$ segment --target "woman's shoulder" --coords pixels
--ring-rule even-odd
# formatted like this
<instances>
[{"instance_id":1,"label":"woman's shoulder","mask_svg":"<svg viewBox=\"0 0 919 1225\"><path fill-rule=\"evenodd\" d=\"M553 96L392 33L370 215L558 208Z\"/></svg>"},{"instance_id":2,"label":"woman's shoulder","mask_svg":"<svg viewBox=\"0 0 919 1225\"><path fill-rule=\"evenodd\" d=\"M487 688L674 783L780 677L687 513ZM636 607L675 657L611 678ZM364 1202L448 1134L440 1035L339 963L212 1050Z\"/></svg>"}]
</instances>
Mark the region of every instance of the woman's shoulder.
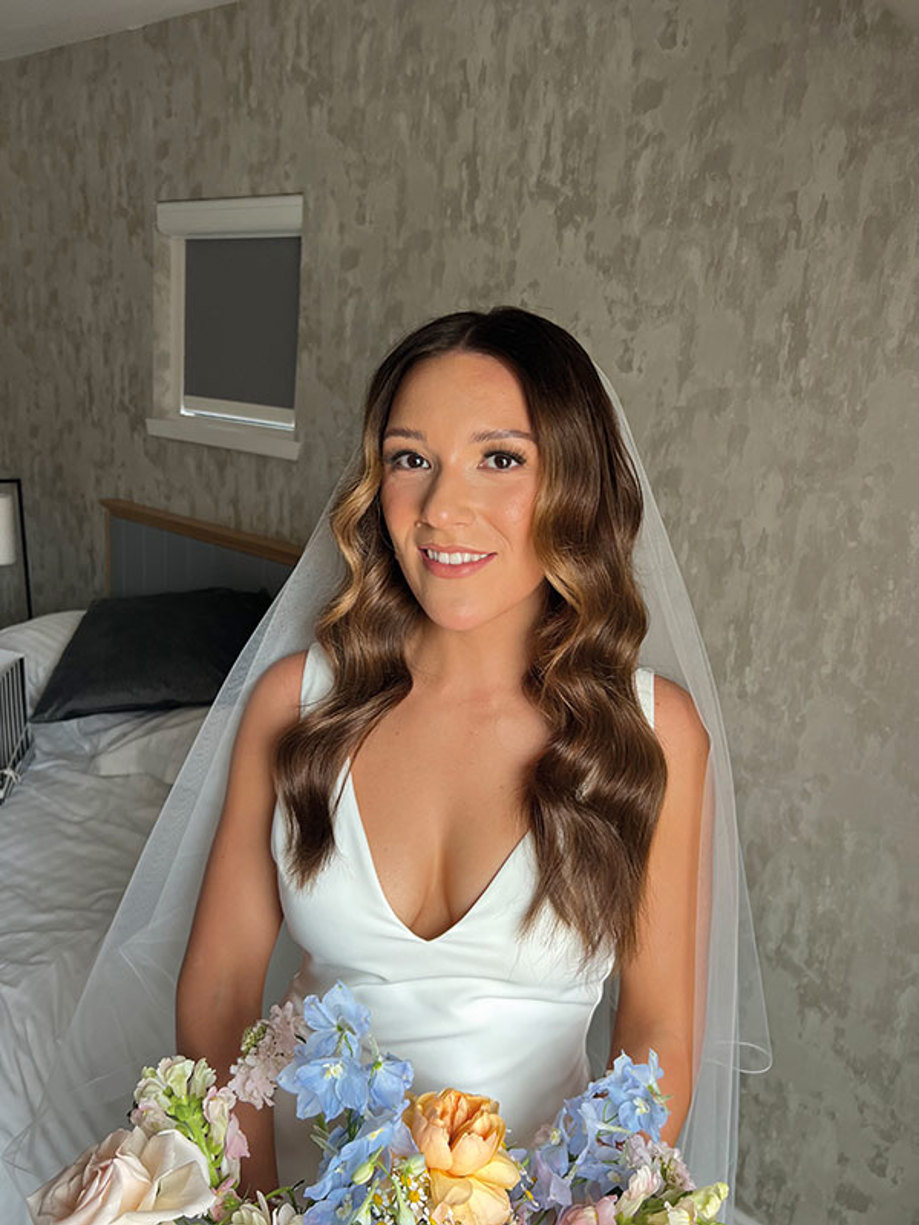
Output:
<instances>
[{"instance_id":1,"label":"woman's shoulder","mask_svg":"<svg viewBox=\"0 0 919 1225\"><path fill-rule=\"evenodd\" d=\"M301 651L278 659L268 666L259 676L251 690L245 706L244 724L265 726L280 729L299 719L301 686L306 652Z\"/></svg>"},{"instance_id":2,"label":"woman's shoulder","mask_svg":"<svg viewBox=\"0 0 919 1225\"><path fill-rule=\"evenodd\" d=\"M252 692L252 701L263 701L278 708L293 708L299 712L325 695L332 683L333 677L331 665L325 652L318 642L313 642L310 647L280 658L267 667L258 680Z\"/></svg>"},{"instance_id":3,"label":"woman's shoulder","mask_svg":"<svg viewBox=\"0 0 919 1225\"><path fill-rule=\"evenodd\" d=\"M708 734L692 697L681 685L660 674L653 674L654 729L668 757L700 758L704 761L707 757L709 745Z\"/></svg>"}]
</instances>

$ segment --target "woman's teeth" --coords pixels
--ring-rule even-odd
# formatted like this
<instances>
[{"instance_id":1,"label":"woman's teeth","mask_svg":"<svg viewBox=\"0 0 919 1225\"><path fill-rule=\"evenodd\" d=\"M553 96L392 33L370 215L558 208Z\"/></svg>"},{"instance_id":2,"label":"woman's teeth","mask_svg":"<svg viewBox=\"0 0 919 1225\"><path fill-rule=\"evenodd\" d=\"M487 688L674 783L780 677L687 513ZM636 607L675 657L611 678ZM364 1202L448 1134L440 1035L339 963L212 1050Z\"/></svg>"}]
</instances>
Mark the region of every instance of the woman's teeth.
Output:
<instances>
[{"instance_id":1,"label":"woman's teeth","mask_svg":"<svg viewBox=\"0 0 919 1225\"><path fill-rule=\"evenodd\" d=\"M454 565L465 564L474 561L478 561L490 555L486 553L479 554L475 553L443 553L428 549L424 549L425 554L431 559L444 564Z\"/></svg>"}]
</instances>

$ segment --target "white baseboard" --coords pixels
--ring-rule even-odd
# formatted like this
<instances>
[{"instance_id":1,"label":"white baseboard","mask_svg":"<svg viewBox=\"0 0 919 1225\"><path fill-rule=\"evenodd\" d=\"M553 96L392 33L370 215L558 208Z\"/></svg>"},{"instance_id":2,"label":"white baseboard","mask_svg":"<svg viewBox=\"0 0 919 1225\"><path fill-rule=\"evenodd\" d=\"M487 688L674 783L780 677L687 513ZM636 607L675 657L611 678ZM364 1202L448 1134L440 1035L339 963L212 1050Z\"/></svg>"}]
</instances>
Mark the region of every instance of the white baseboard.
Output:
<instances>
[{"instance_id":1,"label":"white baseboard","mask_svg":"<svg viewBox=\"0 0 919 1225\"><path fill-rule=\"evenodd\" d=\"M761 1224L748 1214L744 1212L739 1208L735 1208L734 1219L736 1225L759 1225Z\"/></svg>"}]
</instances>

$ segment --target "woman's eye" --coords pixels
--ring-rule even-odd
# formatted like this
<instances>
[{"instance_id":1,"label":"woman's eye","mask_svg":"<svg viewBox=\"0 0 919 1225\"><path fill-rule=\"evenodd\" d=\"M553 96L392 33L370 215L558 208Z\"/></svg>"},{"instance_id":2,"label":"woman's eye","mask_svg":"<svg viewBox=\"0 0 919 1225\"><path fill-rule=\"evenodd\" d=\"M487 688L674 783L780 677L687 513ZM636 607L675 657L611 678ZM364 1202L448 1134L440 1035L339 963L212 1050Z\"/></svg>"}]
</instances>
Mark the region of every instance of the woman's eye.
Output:
<instances>
[{"instance_id":1,"label":"woman's eye","mask_svg":"<svg viewBox=\"0 0 919 1225\"><path fill-rule=\"evenodd\" d=\"M492 451L487 454L485 458L489 460L495 459L498 470L505 471L509 470L514 466L522 466L525 462L525 458L520 452L506 451Z\"/></svg>"},{"instance_id":2,"label":"woman's eye","mask_svg":"<svg viewBox=\"0 0 919 1225\"><path fill-rule=\"evenodd\" d=\"M401 450L384 457L384 462L389 468L403 471L418 470L428 465L428 461L417 452L406 450ZM525 463L525 456L518 451L489 451L484 457L484 461L487 467L499 471L508 471Z\"/></svg>"},{"instance_id":3,"label":"woman's eye","mask_svg":"<svg viewBox=\"0 0 919 1225\"><path fill-rule=\"evenodd\" d=\"M385 459L386 464L393 468L407 470L411 470L420 466L410 461L419 460L425 463L424 457L416 452L403 450L392 454Z\"/></svg>"}]
</instances>

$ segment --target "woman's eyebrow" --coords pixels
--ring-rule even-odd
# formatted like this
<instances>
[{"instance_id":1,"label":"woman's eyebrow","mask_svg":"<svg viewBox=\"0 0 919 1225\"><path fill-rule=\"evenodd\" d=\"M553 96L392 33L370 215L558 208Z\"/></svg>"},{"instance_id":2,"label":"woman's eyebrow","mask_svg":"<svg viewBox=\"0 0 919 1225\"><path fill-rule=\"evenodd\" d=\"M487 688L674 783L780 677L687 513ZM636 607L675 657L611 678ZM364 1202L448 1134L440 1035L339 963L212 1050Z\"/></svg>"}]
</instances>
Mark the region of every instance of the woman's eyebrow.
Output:
<instances>
[{"instance_id":1,"label":"woman's eyebrow","mask_svg":"<svg viewBox=\"0 0 919 1225\"><path fill-rule=\"evenodd\" d=\"M494 430L477 433L471 436L471 441L478 442L496 440L507 438L516 438L528 440L535 443L535 438L531 432L512 429L505 429L501 430Z\"/></svg>"},{"instance_id":2,"label":"woman's eyebrow","mask_svg":"<svg viewBox=\"0 0 919 1225\"><path fill-rule=\"evenodd\" d=\"M535 438L530 432L513 429L503 429L479 432L470 436L470 442L480 442L498 440L506 438L517 438L527 440L535 443ZM403 427L393 427L387 429L383 439L391 437L403 437L422 441L426 440L424 432Z\"/></svg>"},{"instance_id":3,"label":"woman's eyebrow","mask_svg":"<svg viewBox=\"0 0 919 1225\"><path fill-rule=\"evenodd\" d=\"M402 427L389 427L384 434L384 440L391 437L401 437L424 441L425 437L424 432Z\"/></svg>"}]
</instances>

